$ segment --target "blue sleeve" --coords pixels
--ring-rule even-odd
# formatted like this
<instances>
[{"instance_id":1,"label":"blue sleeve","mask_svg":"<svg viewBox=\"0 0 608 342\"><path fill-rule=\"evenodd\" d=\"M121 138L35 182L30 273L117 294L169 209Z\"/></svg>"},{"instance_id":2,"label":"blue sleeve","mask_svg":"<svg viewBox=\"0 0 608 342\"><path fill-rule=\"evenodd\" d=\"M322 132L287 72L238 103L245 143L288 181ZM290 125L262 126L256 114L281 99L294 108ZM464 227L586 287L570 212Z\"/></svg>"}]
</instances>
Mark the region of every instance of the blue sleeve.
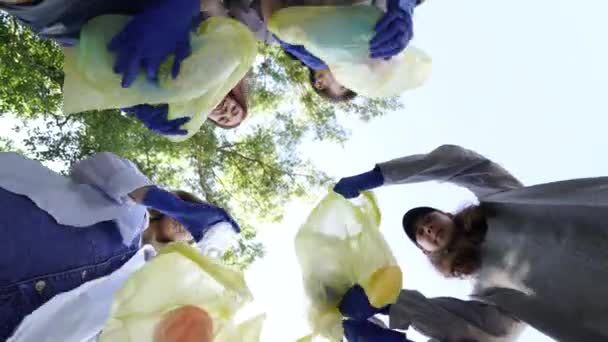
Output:
<instances>
[{"instance_id":1,"label":"blue sleeve","mask_svg":"<svg viewBox=\"0 0 608 342\"><path fill-rule=\"evenodd\" d=\"M293 45L288 43L281 40L275 36L275 38L279 43L282 49L293 56L299 60L308 67L314 70L328 69L328 66L324 62L312 54L308 51L301 45Z\"/></svg>"},{"instance_id":2,"label":"blue sleeve","mask_svg":"<svg viewBox=\"0 0 608 342\"><path fill-rule=\"evenodd\" d=\"M144 175L139 170L132 162L121 158L110 152L101 152L95 154L91 157L74 164L70 172L70 177L77 183L90 185L100 190L113 200L119 203L123 203L130 200L128 196L129 193L141 187L153 185L153 183Z\"/></svg>"}]
</instances>

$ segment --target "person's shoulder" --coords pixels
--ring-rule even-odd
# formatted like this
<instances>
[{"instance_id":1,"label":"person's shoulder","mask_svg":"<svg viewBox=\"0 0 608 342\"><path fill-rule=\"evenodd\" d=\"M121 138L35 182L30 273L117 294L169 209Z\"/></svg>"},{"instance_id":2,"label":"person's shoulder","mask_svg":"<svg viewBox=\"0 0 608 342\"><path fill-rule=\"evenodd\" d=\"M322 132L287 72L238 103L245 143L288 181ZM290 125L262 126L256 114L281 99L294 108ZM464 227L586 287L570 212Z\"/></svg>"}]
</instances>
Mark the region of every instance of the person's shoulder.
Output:
<instances>
[{"instance_id":1,"label":"person's shoulder","mask_svg":"<svg viewBox=\"0 0 608 342\"><path fill-rule=\"evenodd\" d=\"M19 153L17 152L8 151L4 152L0 152L0 157L10 159L27 159L26 157Z\"/></svg>"},{"instance_id":2,"label":"person's shoulder","mask_svg":"<svg viewBox=\"0 0 608 342\"><path fill-rule=\"evenodd\" d=\"M433 155L449 156L458 155L478 155L477 152L458 145L452 144L443 144L434 149L431 153Z\"/></svg>"},{"instance_id":3,"label":"person's shoulder","mask_svg":"<svg viewBox=\"0 0 608 342\"><path fill-rule=\"evenodd\" d=\"M12 167L14 168L24 164L31 165L33 164L42 165L40 162L29 158L17 152L0 152L0 164L4 167Z\"/></svg>"}]
</instances>

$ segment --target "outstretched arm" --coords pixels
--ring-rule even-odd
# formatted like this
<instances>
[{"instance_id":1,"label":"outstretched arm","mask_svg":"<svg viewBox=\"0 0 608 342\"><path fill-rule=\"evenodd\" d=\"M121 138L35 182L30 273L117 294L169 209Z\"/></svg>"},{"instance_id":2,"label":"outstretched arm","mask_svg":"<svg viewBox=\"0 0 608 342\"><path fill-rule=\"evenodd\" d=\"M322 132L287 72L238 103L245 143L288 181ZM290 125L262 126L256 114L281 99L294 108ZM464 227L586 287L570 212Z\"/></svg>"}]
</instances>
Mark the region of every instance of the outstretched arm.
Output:
<instances>
[{"instance_id":1,"label":"outstretched arm","mask_svg":"<svg viewBox=\"0 0 608 342\"><path fill-rule=\"evenodd\" d=\"M158 188L145 176L141 173L133 163L108 152L101 152L73 165L69 176L77 183L89 185L99 190L112 200L120 204L126 203L130 200L160 212L167 216L172 218L184 225L196 240L200 240L209 228L221 222L228 222L236 232L240 232L240 227L226 210L207 203L196 203L184 201L171 192Z\"/></svg>"},{"instance_id":2,"label":"outstretched arm","mask_svg":"<svg viewBox=\"0 0 608 342\"><path fill-rule=\"evenodd\" d=\"M499 192L518 188L523 186L515 177L499 165L475 152L456 145L443 145L428 153L408 156L377 164L373 170L362 174L341 179L333 190L348 198L357 197L361 191L369 190L384 185L417 183L430 181L447 182L467 188L478 197L482 197Z\"/></svg>"},{"instance_id":3,"label":"outstretched arm","mask_svg":"<svg viewBox=\"0 0 608 342\"><path fill-rule=\"evenodd\" d=\"M498 307L477 301L465 301L449 297L428 298L417 291L403 289L396 303L391 306L390 313L390 327L404 330L412 327L421 333L429 337L444 342L461 342L468 341L489 342L515 340L524 328L523 324Z\"/></svg>"},{"instance_id":4,"label":"outstretched arm","mask_svg":"<svg viewBox=\"0 0 608 342\"><path fill-rule=\"evenodd\" d=\"M193 237L195 241L199 242L210 228L220 223L224 222L229 224L235 232L240 233L240 228L238 224L226 210L208 203L198 202L191 202L183 200L173 193L159 188L155 186L152 186L134 191L130 195L134 200L151 209L153 209L173 219L183 225Z\"/></svg>"},{"instance_id":5,"label":"outstretched arm","mask_svg":"<svg viewBox=\"0 0 608 342\"><path fill-rule=\"evenodd\" d=\"M469 189L478 197L483 197L498 192L518 188L524 186L515 177L498 164L475 152L456 145L443 145L426 154L421 154L404 157L378 164L378 167L383 175L385 184L399 184L416 183L430 181L448 182Z\"/></svg>"}]
</instances>

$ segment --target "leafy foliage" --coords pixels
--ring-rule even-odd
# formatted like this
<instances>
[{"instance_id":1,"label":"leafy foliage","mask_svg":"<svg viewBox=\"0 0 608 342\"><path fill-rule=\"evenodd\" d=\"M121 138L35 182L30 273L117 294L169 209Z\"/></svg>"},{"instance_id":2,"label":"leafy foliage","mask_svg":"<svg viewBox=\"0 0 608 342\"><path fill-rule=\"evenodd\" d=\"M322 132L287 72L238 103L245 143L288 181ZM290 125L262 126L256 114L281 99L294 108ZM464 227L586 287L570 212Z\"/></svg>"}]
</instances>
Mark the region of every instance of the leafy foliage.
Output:
<instances>
[{"instance_id":1,"label":"leafy foliage","mask_svg":"<svg viewBox=\"0 0 608 342\"><path fill-rule=\"evenodd\" d=\"M18 113L25 117L33 117L42 113L56 113L60 107L61 101L61 85L63 81L62 63L63 57L61 50L52 42L38 39L31 31L18 24L15 20L5 14L0 13L0 115L7 112Z\"/></svg>"}]
</instances>

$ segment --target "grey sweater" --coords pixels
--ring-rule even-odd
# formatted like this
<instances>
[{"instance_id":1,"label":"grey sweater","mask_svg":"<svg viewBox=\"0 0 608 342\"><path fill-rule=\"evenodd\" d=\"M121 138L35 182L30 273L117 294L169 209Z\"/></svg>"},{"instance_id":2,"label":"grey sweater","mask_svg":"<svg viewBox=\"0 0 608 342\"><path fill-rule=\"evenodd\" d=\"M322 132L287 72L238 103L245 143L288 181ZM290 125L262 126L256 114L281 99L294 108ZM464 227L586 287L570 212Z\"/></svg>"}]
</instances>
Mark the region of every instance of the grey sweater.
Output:
<instances>
[{"instance_id":1,"label":"grey sweater","mask_svg":"<svg viewBox=\"0 0 608 342\"><path fill-rule=\"evenodd\" d=\"M427 298L415 291L404 290L391 310L390 319L392 328L407 329L410 325L430 337L443 341L503 341L515 338L521 330L524 322L558 341L608 341L608 177L571 180L525 187L501 166L474 152L458 146L444 145L427 154L414 155L378 164L387 184L400 184L430 181L447 182L470 189L491 213L488 219L488 231L482 247L482 267L474 276L475 283L472 301L463 301L453 298Z\"/></svg>"}]
</instances>

